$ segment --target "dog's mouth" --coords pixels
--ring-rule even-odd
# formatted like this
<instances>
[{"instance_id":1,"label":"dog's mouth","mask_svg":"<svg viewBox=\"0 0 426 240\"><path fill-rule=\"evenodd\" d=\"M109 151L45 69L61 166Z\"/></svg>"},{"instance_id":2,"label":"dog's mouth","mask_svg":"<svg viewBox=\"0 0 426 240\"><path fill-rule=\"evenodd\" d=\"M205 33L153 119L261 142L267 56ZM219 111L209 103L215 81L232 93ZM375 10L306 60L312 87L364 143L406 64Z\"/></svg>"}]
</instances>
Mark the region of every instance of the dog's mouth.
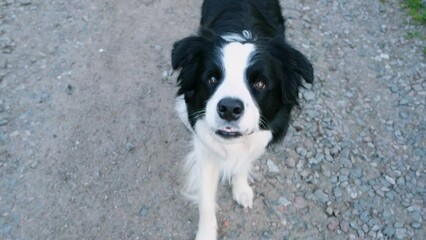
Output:
<instances>
[{"instance_id":1,"label":"dog's mouth","mask_svg":"<svg viewBox=\"0 0 426 240\"><path fill-rule=\"evenodd\" d=\"M233 139L241 137L243 135L238 129L228 126L221 128L215 131L216 134L221 137L225 139Z\"/></svg>"}]
</instances>

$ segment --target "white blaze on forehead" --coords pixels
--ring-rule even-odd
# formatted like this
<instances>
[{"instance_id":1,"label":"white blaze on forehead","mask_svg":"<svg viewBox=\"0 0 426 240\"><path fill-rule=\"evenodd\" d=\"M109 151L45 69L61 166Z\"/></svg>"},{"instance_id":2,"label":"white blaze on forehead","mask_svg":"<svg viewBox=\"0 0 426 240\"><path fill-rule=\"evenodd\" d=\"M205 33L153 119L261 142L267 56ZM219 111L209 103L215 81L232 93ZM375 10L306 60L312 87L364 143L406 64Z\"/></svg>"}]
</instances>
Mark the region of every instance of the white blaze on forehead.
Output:
<instances>
[{"instance_id":1,"label":"white blaze on forehead","mask_svg":"<svg viewBox=\"0 0 426 240\"><path fill-rule=\"evenodd\" d=\"M249 43L243 44L239 42L233 42L224 46L222 50L223 58L223 64L225 72L225 80L224 84L226 84L226 80L229 80L229 82L235 83L239 82L241 85L241 80L245 81L245 76L246 70L249 64L251 56L255 50L254 45Z\"/></svg>"}]
</instances>

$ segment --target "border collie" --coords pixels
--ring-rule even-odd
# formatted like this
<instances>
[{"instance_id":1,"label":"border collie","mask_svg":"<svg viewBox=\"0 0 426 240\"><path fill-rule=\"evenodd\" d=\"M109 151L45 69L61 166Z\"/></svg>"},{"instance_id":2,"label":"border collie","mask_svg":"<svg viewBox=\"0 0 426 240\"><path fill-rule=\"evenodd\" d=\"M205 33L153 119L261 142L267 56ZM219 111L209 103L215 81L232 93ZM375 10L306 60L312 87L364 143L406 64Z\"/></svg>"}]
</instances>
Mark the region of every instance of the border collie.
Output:
<instances>
[{"instance_id":1,"label":"border collie","mask_svg":"<svg viewBox=\"0 0 426 240\"><path fill-rule=\"evenodd\" d=\"M172 68L180 71L177 81L178 85L176 108L180 118L193 134L193 151L187 156L185 170L186 178L183 194L199 205L199 223L196 240L217 239L216 194L219 178L232 184L232 193L234 200L244 208L251 208L253 204L253 192L248 182L250 174L252 162L260 156L268 145L284 136L288 127L292 108L298 104L299 89L302 85L302 78L308 83L312 83L314 77L312 65L303 54L292 47L286 42L284 20L278 0L204 0L202 7L201 25L197 35L185 38L175 43L172 52Z\"/></svg>"}]
</instances>

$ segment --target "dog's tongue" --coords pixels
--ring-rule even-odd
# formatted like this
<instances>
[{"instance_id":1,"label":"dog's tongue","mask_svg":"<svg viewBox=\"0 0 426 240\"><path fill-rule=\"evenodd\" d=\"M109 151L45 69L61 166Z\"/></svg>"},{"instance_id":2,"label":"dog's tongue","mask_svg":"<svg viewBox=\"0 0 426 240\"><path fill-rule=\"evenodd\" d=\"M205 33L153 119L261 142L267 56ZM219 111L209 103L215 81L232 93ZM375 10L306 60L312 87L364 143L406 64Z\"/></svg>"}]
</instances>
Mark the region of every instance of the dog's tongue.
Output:
<instances>
[{"instance_id":1,"label":"dog's tongue","mask_svg":"<svg viewBox=\"0 0 426 240\"><path fill-rule=\"evenodd\" d=\"M237 132L237 130L232 128L233 127L228 126L224 128L223 131L228 132Z\"/></svg>"}]
</instances>

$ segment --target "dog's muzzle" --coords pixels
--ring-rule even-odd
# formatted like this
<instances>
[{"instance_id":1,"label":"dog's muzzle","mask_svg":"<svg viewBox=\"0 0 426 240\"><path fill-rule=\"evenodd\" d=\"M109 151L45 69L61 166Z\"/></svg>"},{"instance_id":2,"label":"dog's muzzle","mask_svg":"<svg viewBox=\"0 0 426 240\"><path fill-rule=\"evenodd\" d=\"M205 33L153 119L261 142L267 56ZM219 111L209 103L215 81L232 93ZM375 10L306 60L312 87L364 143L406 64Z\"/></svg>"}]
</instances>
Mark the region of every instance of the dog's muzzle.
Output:
<instances>
[{"instance_id":1,"label":"dog's muzzle","mask_svg":"<svg viewBox=\"0 0 426 240\"><path fill-rule=\"evenodd\" d=\"M238 127L235 127L236 123L244 113L244 105L242 101L238 99L234 98L224 98L218 102L217 107L217 112L219 117L224 120L225 126L217 130L216 129L216 134L223 138L228 139L237 138L242 136L241 132L240 132Z\"/></svg>"}]
</instances>

